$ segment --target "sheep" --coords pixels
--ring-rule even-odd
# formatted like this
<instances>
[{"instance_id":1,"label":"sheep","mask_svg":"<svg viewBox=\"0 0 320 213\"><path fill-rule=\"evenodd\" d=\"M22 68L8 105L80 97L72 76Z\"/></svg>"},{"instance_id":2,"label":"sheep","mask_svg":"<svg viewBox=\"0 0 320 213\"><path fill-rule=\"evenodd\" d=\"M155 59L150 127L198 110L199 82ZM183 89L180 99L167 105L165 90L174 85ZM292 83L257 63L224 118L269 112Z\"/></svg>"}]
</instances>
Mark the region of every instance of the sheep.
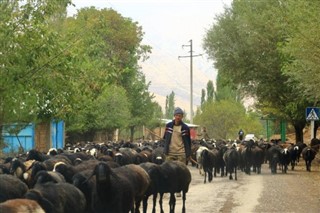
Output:
<instances>
[{"instance_id":1,"label":"sheep","mask_svg":"<svg viewBox=\"0 0 320 213\"><path fill-rule=\"evenodd\" d=\"M205 149L201 152L200 163L202 165L204 172L204 183L206 183L207 175L208 173L208 181L211 182L213 178L213 170L217 161L217 157L218 153L217 152L215 153L210 150L206 149Z\"/></svg>"},{"instance_id":2,"label":"sheep","mask_svg":"<svg viewBox=\"0 0 320 213\"><path fill-rule=\"evenodd\" d=\"M137 153L135 160L135 162L134 163L138 165L139 164L146 162L151 162L151 158L152 154L149 150L142 150L141 152Z\"/></svg>"},{"instance_id":3,"label":"sheep","mask_svg":"<svg viewBox=\"0 0 320 213\"><path fill-rule=\"evenodd\" d=\"M118 152L116 153L114 157L114 161L121 165L121 166L134 163L137 155L138 154L134 149L125 147L126 148L120 148Z\"/></svg>"},{"instance_id":4,"label":"sheep","mask_svg":"<svg viewBox=\"0 0 320 213\"><path fill-rule=\"evenodd\" d=\"M40 205L45 211L47 213L56 213L75 212L80 213L85 212L86 202L84 194L77 188L73 185L68 183L56 183L49 182L42 184L36 184L34 188L29 190L25 195L25 198L37 201Z\"/></svg>"},{"instance_id":5,"label":"sheep","mask_svg":"<svg viewBox=\"0 0 320 213\"><path fill-rule=\"evenodd\" d=\"M88 161L83 161L79 164L75 166L69 165L62 162L59 162L55 164L53 170L54 172L58 172L62 174L67 182L70 183L74 182L72 180L73 175L74 175L80 171L88 169L92 169L100 162L97 160L86 160Z\"/></svg>"},{"instance_id":6,"label":"sheep","mask_svg":"<svg viewBox=\"0 0 320 213\"><path fill-rule=\"evenodd\" d=\"M159 147L155 148L152 152L152 156L151 161L152 162L160 165L161 164L166 160L166 157L164 153L163 147Z\"/></svg>"},{"instance_id":7,"label":"sheep","mask_svg":"<svg viewBox=\"0 0 320 213\"><path fill-rule=\"evenodd\" d=\"M50 156L40 152L41 151L39 151L35 149L31 149L27 154L27 156L26 160L34 160L42 162L48 159L50 159Z\"/></svg>"},{"instance_id":8,"label":"sheep","mask_svg":"<svg viewBox=\"0 0 320 213\"><path fill-rule=\"evenodd\" d=\"M82 192L85 196L86 200L86 212L94 212L96 208L99 204L99 202L97 202L96 181L95 177L88 180L88 177L92 174L92 170L86 169L88 170L86 170L79 172L72 177L72 184L82 191Z\"/></svg>"},{"instance_id":9,"label":"sheep","mask_svg":"<svg viewBox=\"0 0 320 213\"><path fill-rule=\"evenodd\" d=\"M71 161L72 164L74 164L74 162L76 159L80 159L84 161L92 159L94 159L94 157L85 153L81 152L76 152L74 153L61 153L60 156L63 156L67 158Z\"/></svg>"},{"instance_id":10,"label":"sheep","mask_svg":"<svg viewBox=\"0 0 320 213\"><path fill-rule=\"evenodd\" d=\"M175 161L167 161L160 165L161 171L160 169L161 172L158 189L159 189L160 198L159 202L161 211L162 213L163 211L162 201L164 193L170 193L169 208L170 206L170 213L173 213L175 209L175 205L176 199L174 193L183 191L182 192L182 202L183 200L182 209L182 213L185 213L186 211L185 205L186 195L189 189L189 185L191 181L191 174L189 170L185 164L181 162Z\"/></svg>"},{"instance_id":11,"label":"sheep","mask_svg":"<svg viewBox=\"0 0 320 213\"><path fill-rule=\"evenodd\" d=\"M224 154L223 158L225 162L226 166L226 172L229 173L229 179L232 180L233 178L232 174L234 171L235 175L235 180L237 180L237 169L238 165L239 155L238 150L237 152L236 147L231 147L233 148L229 148Z\"/></svg>"},{"instance_id":12,"label":"sheep","mask_svg":"<svg viewBox=\"0 0 320 213\"><path fill-rule=\"evenodd\" d=\"M48 182L58 183L61 182L66 182L64 176L61 174L57 172L49 171L39 171L36 175L34 179L34 184L40 184ZM33 187L34 185L30 186Z\"/></svg>"},{"instance_id":13,"label":"sheep","mask_svg":"<svg viewBox=\"0 0 320 213\"><path fill-rule=\"evenodd\" d=\"M143 199L143 213L146 213L147 211L148 199L150 195L153 195L153 207L152 212L154 213L156 210L156 204L157 194L159 191L158 186L159 188L159 180L161 176L161 174L160 176L161 170L160 165L150 162L147 162L139 164L148 174L150 178L150 184L147 190Z\"/></svg>"},{"instance_id":14,"label":"sheep","mask_svg":"<svg viewBox=\"0 0 320 213\"><path fill-rule=\"evenodd\" d=\"M0 164L0 174L10 174L10 169L6 166L2 164Z\"/></svg>"},{"instance_id":15,"label":"sheep","mask_svg":"<svg viewBox=\"0 0 320 213\"><path fill-rule=\"evenodd\" d=\"M283 148L285 149L281 149L280 160L280 162L282 173L287 173L288 168L288 164L289 165L291 161L291 157L290 153L287 148Z\"/></svg>"},{"instance_id":16,"label":"sheep","mask_svg":"<svg viewBox=\"0 0 320 213\"><path fill-rule=\"evenodd\" d=\"M96 178L96 188L97 196L93 202L95 203L95 212L102 212L108 210L109 212L126 213L134 208L134 187L130 179L127 175L128 172L123 172L123 167L119 167L113 169L104 162L100 162L94 169L92 174L88 177L87 182L94 174Z\"/></svg>"},{"instance_id":17,"label":"sheep","mask_svg":"<svg viewBox=\"0 0 320 213\"><path fill-rule=\"evenodd\" d=\"M33 165L35 161L36 160L32 160L24 161L18 158L13 158L11 162L10 170L10 174L11 174L17 177L21 180L28 184L27 178L25 178L26 176L26 172L28 177L31 173L31 171L30 169Z\"/></svg>"},{"instance_id":18,"label":"sheep","mask_svg":"<svg viewBox=\"0 0 320 213\"><path fill-rule=\"evenodd\" d=\"M306 170L310 172L311 172L311 164L317 153L317 151L312 147L308 147L308 146L304 148L303 149L301 153L303 157L304 161L305 159Z\"/></svg>"},{"instance_id":19,"label":"sheep","mask_svg":"<svg viewBox=\"0 0 320 213\"><path fill-rule=\"evenodd\" d=\"M41 206L35 201L27 199L10 199L12 200L8 200L2 203L0 203L0 212L7 213L45 213L45 212Z\"/></svg>"},{"instance_id":20,"label":"sheep","mask_svg":"<svg viewBox=\"0 0 320 213\"><path fill-rule=\"evenodd\" d=\"M134 209L136 213L138 213L141 202L142 201L145 194L145 193L149 187L151 181L149 176L147 172L140 166L138 165L131 164L123 166L123 168L119 167L115 169L121 170L125 173L127 173L127 176L132 183L134 187L135 205Z\"/></svg>"},{"instance_id":21,"label":"sheep","mask_svg":"<svg viewBox=\"0 0 320 213\"><path fill-rule=\"evenodd\" d=\"M0 177L0 203L10 199L21 198L22 198L24 194L28 191L28 186L18 178L11 175L3 174L1 174Z\"/></svg>"},{"instance_id":22,"label":"sheep","mask_svg":"<svg viewBox=\"0 0 320 213\"><path fill-rule=\"evenodd\" d=\"M200 176L202 173L202 169L203 171L202 167L201 158L201 154L203 150L207 150L209 149L205 146L199 146L196 152L196 159L198 166Z\"/></svg>"}]
</instances>

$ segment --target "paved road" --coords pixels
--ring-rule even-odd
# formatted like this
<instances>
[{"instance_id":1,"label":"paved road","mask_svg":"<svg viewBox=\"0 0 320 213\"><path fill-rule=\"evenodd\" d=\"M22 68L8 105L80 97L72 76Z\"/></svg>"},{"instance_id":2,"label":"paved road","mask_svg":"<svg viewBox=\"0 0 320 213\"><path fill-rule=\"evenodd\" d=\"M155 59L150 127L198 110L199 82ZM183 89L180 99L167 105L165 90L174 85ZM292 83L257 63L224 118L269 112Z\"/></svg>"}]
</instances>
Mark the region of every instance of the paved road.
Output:
<instances>
[{"instance_id":1,"label":"paved road","mask_svg":"<svg viewBox=\"0 0 320 213\"><path fill-rule=\"evenodd\" d=\"M227 212L243 213L258 212L271 212L310 213L320 213L320 164L312 165L312 172L306 172L303 164L301 161L294 171L290 171L286 174L279 173L275 175L272 175L267 165L263 165L262 174L259 175L254 173L247 175L238 171L238 181L230 180L226 177L220 177L214 178L212 182L204 184L203 179L196 168L189 166L192 176L192 181L187 195L186 206L187 213L204 213ZM176 208L176 212L181 212L182 205L181 198L177 198ZM168 195L166 195L163 202L166 213L169 212L168 207ZM152 202L150 196L148 204L148 212L151 212ZM157 212L160 212L159 205L157 201Z\"/></svg>"}]
</instances>

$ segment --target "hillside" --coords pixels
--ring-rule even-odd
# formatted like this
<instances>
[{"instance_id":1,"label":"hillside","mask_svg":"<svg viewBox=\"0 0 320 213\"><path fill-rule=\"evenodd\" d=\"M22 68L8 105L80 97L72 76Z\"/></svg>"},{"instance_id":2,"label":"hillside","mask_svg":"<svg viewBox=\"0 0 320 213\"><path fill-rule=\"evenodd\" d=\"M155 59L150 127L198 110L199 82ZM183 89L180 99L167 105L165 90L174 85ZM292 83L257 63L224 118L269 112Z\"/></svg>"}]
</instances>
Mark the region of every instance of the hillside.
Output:
<instances>
[{"instance_id":1,"label":"hillside","mask_svg":"<svg viewBox=\"0 0 320 213\"><path fill-rule=\"evenodd\" d=\"M164 55L156 51L152 53L152 57L146 61L140 64L142 71L146 77L146 81L151 83L149 89L150 92L154 94L156 100L164 110L166 97L168 95L173 91L175 94L175 105L180 107L186 111L187 115L190 113L190 68L188 59L179 60L177 55L174 59L172 55ZM210 80L214 82L217 74L213 67L208 66L204 58L196 60L198 61L193 63L193 110L195 111L200 104L201 98L201 90L206 88L208 81Z\"/></svg>"}]
</instances>

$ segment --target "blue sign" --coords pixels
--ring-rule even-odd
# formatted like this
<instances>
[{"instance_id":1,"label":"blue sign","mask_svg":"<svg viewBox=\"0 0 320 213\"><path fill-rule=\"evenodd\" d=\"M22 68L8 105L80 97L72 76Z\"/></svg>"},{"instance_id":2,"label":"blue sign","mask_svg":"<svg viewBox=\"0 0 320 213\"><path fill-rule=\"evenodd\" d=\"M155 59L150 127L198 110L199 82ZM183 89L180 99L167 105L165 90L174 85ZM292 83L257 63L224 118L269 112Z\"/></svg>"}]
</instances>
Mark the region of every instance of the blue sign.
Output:
<instances>
[{"instance_id":1,"label":"blue sign","mask_svg":"<svg viewBox=\"0 0 320 213\"><path fill-rule=\"evenodd\" d=\"M306 110L306 120L308 121L312 121L319 120L319 108L315 107L307 107Z\"/></svg>"}]
</instances>

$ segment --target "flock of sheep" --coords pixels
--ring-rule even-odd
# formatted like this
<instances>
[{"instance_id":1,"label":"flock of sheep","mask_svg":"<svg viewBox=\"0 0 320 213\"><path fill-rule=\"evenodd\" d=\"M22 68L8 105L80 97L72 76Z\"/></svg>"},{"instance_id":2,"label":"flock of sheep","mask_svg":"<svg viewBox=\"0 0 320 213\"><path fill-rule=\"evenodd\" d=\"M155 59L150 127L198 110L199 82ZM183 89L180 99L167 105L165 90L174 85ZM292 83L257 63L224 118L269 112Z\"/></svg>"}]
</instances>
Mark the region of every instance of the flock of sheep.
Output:
<instances>
[{"instance_id":1,"label":"flock of sheep","mask_svg":"<svg viewBox=\"0 0 320 213\"><path fill-rule=\"evenodd\" d=\"M49 213L78 212L104 212L121 213L147 211L148 198L152 195L152 213L156 212L156 205L158 196L161 213L163 213L163 195L169 192L169 205L170 213L175 211L176 193L182 192L182 212L186 211L185 201L191 180L191 174L187 165L179 162L166 161L163 152L163 143L159 142L129 143L106 143L102 144L88 143L73 145L68 145L62 150L51 149L46 154L33 149L27 153L13 158L0 158L0 212L13 213L38 213L45 212ZM192 146L193 154L190 160L193 165L198 167L201 174L204 174L204 184L208 178L209 183L218 172L222 176L229 174L229 179L233 179L233 172L237 181L237 169L249 174L251 170L260 174L262 164L268 161L272 173L276 172L278 164L282 166L282 172L286 172L288 166L291 165L293 169L301 154L306 162L307 170L310 171L311 162L319 148L320 140L313 141L313 146L307 146L303 144L294 144L284 147L274 142L237 141L237 143L221 141L209 142L203 140L194 142Z\"/></svg>"},{"instance_id":2,"label":"flock of sheep","mask_svg":"<svg viewBox=\"0 0 320 213\"><path fill-rule=\"evenodd\" d=\"M185 201L191 179L191 174L188 167L183 163L165 161L161 146L140 146L139 150L136 145L130 143L116 144L88 144L84 146L68 147L63 150L52 149L46 154L33 149L23 155L12 158L1 158L0 163L0 212L13 213L37 213L44 212L49 213L80 212L108 212L117 213L138 212L142 209L147 212L148 197L153 195L153 213L156 209L156 200L158 195L161 212L163 212L162 200L165 193L170 193L169 204L170 212L174 212L176 199L175 193L181 192L183 204L182 212L185 212Z\"/></svg>"}]
</instances>

